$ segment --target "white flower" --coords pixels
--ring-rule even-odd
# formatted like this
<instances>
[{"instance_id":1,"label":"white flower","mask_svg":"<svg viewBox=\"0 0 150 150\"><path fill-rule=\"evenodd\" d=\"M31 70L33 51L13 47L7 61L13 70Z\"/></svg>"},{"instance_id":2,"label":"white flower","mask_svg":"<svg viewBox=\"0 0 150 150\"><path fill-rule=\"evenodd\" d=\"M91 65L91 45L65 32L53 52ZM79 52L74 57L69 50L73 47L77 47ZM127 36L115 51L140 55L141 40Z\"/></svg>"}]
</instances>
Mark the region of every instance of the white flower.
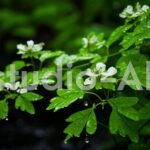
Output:
<instances>
[{"instance_id":1,"label":"white flower","mask_svg":"<svg viewBox=\"0 0 150 150\"><path fill-rule=\"evenodd\" d=\"M100 78L100 81L106 81L107 79L111 79L112 81L112 78L111 77L115 75L117 73L117 69L115 67L111 67L107 69L109 70L106 70L106 65L104 63L100 62L98 63L97 63L95 68L93 70L89 69L87 69L86 74L86 75L89 77L85 80L84 85L89 85L93 84L94 80L93 81L94 76L95 78L98 77Z\"/></svg>"},{"instance_id":2,"label":"white flower","mask_svg":"<svg viewBox=\"0 0 150 150\"><path fill-rule=\"evenodd\" d=\"M16 92L21 94L26 93L27 93L27 89L24 88L20 88L20 82L19 81L15 83L5 83L4 86L7 90L16 91Z\"/></svg>"},{"instance_id":3,"label":"white flower","mask_svg":"<svg viewBox=\"0 0 150 150\"><path fill-rule=\"evenodd\" d=\"M149 10L149 6L145 5L143 5L142 9L141 7L142 11L147 12Z\"/></svg>"},{"instance_id":4,"label":"white flower","mask_svg":"<svg viewBox=\"0 0 150 150\"><path fill-rule=\"evenodd\" d=\"M14 91L18 89L20 85L20 82L15 82L17 83L5 83L4 86L7 90L11 90Z\"/></svg>"},{"instance_id":5,"label":"white flower","mask_svg":"<svg viewBox=\"0 0 150 150\"><path fill-rule=\"evenodd\" d=\"M113 67L110 67L106 72L102 72L101 75L104 76L108 77L111 76L115 75L117 73L117 69Z\"/></svg>"},{"instance_id":6,"label":"white flower","mask_svg":"<svg viewBox=\"0 0 150 150\"><path fill-rule=\"evenodd\" d=\"M142 15L148 11L149 10L149 6L145 5L144 4L141 8L141 5L138 3L137 2L135 9L132 9L134 8L130 5L127 6L127 8L125 8L121 14L119 16L122 18L136 18Z\"/></svg>"},{"instance_id":7,"label":"white flower","mask_svg":"<svg viewBox=\"0 0 150 150\"><path fill-rule=\"evenodd\" d=\"M105 81L107 78L112 76L116 74L117 73L117 69L113 67L111 67L105 72L101 73L102 77L101 76L101 81Z\"/></svg>"},{"instance_id":8,"label":"white flower","mask_svg":"<svg viewBox=\"0 0 150 150\"><path fill-rule=\"evenodd\" d=\"M37 52L42 50L44 43L34 44L34 41L32 40L28 41L27 40L27 45L19 44L17 46L18 51L19 50L17 54L23 54L21 55L28 53L29 51L32 52Z\"/></svg>"},{"instance_id":9,"label":"white flower","mask_svg":"<svg viewBox=\"0 0 150 150\"><path fill-rule=\"evenodd\" d=\"M106 65L103 63L97 63L96 66L96 70L102 72L106 70Z\"/></svg>"},{"instance_id":10,"label":"white flower","mask_svg":"<svg viewBox=\"0 0 150 150\"><path fill-rule=\"evenodd\" d=\"M92 46L96 48L97 49L99 49L104 46L105 42L105 40L99 39L99 37L95 35L90 35L89 37L85 38L86 37L82 38L83 46L83 48L88 48L88 46Z\"/></svg>"},{"instance_id":11,"label":"white flower","mask_svg":"<svg viewBox=\"0 0 150 150\"><path fill-rule=\"evenodd\" d=\"M126 13L131 15L132 14L134 13L133 8L130 4L128 7L127 5L127 8L125 10Z\"/></svg>"},{"instance_id":12,"label":"white flower","mask_svg":"<svg viewBox=\"0 0 150 150\"><path fill-rule=\"evenodd\" d=\"M98 75L94 73L91 69L87 69L86 74L87 76L92 77L96 76Z\"/></svg>"},{"instance_id":13,"label":"white flower","mask_svg":"<svg viewBox=\"0 0 150 150\"><path fill-rule=\"evenodd\" d=\"M31 49L34 45L34 41L32 40L28 41L27 42L28 48Z\"/></svg>"}]
</instances>

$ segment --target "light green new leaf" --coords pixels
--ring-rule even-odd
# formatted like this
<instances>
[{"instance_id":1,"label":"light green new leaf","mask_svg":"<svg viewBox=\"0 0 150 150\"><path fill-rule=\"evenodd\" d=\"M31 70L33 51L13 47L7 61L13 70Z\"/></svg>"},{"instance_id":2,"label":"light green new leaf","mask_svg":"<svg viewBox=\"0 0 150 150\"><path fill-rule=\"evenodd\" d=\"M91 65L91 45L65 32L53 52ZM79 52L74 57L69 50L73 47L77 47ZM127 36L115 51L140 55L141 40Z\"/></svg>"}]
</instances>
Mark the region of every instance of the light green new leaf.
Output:
<instances>
[{"instance_id":1,"label":"light green new leaf","mask_svg":"<svg viewBox=\"0 0 150 150\"><path fill-rule=\"evenodd\" d=\"M92 108L81 111L77 112L69 117L66 121L71 123L64 131L65 134L67 134L67 136L65 140L66 143L71 137L72 139L73 135L75 137L79 137L84 128L86 127L86 132L90 134L94 134L97 128L97 123L95 114L93 108L91 109Z\"/></svg>"},{"instance_id":2,"label":"light green new leaf","mask_svg":"<svg viewBox=\"0 0 150 150\"><path fill-rule=\"evenodd\" d=\"M116 110L113 110L110 116L109 123L109 128L111 133L114 134L119 134L123 137L124 137L128 136L131 140L132 141L136 143L137 143L139 139L138 135L138 131L136 123L130 120L125 118L119 114Z\"/></svg>"},{"instance_id":3,"label":"light green new leaf","mask_svg":"<svg viewBox=\"0 0 150 150\"><path fill-rule=\"evenodd\" d=\"M6 101L2 100L0 102L0 120L3 119L5 119L8 115L8 105Z\"/></svg>"},{"instance_id":4,"label":"light green new leaf","mask_svg":"<svg viewBox=\"0 0 150 150\"><path fill-rule=\"evenodd\" d=\"M80 90L70 90L64 89L60 89L57 91L58 95L58 96L52 99L51 98L50 104L47 109L48 110L54 109L54 111L58 111L58 110L63 108L66 107L67 107L78 99L82 99L84 95L84 92Z\"/></svg>"}]
</instances>

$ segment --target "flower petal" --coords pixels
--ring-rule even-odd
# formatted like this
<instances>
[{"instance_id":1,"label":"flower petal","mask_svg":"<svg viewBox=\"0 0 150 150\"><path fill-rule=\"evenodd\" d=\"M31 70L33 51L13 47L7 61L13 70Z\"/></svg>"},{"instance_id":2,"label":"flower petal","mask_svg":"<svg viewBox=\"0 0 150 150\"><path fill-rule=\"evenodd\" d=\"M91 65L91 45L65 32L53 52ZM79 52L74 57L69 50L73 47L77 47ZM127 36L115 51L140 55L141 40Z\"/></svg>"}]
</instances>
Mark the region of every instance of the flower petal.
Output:
<instances>
[{"instance_id":1,"label":"flower petal","mask_svg":"<svg viewBox=\"0 0 150 150\"><path fill-rule=\"evenodd\" d=\"M18 44L17 47L18 51L19 50L25 51L26 50L26 46L22 44Z\"/></svg>"},{"instance_id":2,"label":"flower petal","mask_svg":"<svg viewBox=\"0 0 150 150\"><path fill-rule=\"evenodd\" d=\"M88 44L88 39L86 38L82 38L83 43L83 47L86 48L87 48Z\"/></svg>"},{"instance_id":3,"label":"flower petal","mask_svg":"<svg viewBox=\"0 0 150 150\"><path fill-rule=\"evenodd\" d=\"M142 9L141 7L142 11L147 12L149 8L149 6L145 5L143 5Z\"/></svg>"},{"instance_id":4,"label":"flower petal","mask_svg":"<svg viewBox=\"0 0 150 150\"><path fill-rule=\"evenodd\" d=\"M17 92L21 94L26 93L27 93L27 89L18 89Z\"/></svg>"},{"instance_id":5,"label":"flower petal","mask_svg":"<svg viewBox=\"0 0 150 150\"><path fill-rule=\"evenodd\" d=\"M20 82L19 81L17 82L13 85L15 91L16 90L20 87Z\"/></svg>"},{"instance_id":6,"label":"flower petal","mask_svg":"<svg viewBox=\"0 0 150 150\"><path fill-rule=\"evenodd\" d=\"M34 41L32 40L28 41L27 42L28 48L32 48L34 45Z\"/></svg>"},{"instance_id":7,"label":"flower petal","mask_svg":"<svg viewBox=\"0 0 150 150\"><path fill-rule=\"evenodd\" d=\"M89 85L93 84L93 82L92 78L88 78L84 81L84 85Z\"/></svg>"},{"instance_id":8,"label":"flower petal","mask_svg":"<svg viewBox=\"0 0 150 150\"><path fill-rule=\"evenodd\" d=\"M87 76L92 77L97 75L91 70L91 69L87 69L86 74Z\"/></svg>"},{"instance_id":9,"label":"flower petal","mask_svg":"<svg viewBox=\"0 0 150 150\"><path fill-rule=\"evenodd\" d=\"M105 75L107 77L115 75L117 73L117 69L114 67L110 67L107 71L102 73L102 74L105 78Z\"/></svg>"},{"instance_id":10,"label":"flower petal","mask_svg":"<svg viewBox=\"0 0 150 150\"><path fill-rule=\"evenodd\" d=\"M101 71L102 72L106 70L106 65L103 63L97 63L96 65L96 69L97 71Z\"/></svg>"}]
</instances>

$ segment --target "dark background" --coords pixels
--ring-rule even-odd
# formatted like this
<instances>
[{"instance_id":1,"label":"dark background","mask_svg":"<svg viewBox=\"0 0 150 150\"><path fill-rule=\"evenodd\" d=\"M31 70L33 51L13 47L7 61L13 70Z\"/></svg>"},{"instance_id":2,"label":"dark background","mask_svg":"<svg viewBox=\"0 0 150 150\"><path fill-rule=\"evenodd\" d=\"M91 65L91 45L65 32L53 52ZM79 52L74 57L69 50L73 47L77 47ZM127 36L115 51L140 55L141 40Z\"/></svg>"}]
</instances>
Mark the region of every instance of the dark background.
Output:
<instances>
[{"instance_id":1,"label":"dark background","mask_svg":"<svg viewBox=\"0 0 150 150\"><path fill-rule=\"evenodd\" d=\"M16 55L16 43L25 43L26 41L31 39L37 42L45 42L46 44L44 48L52 50L63 50L69 53L76 53L81 44L81 38L92 32L98 33L103 32L105 33L107 38L114 28L123 23L123 21L119 18L119 14L123 9L125 7L130 4L134 5L138 1L134 0L63 0L0 0L0 66L1 70L12 61L21 58ZM71 113L76 111L83 107L83 103L79 103L72 106L69 109L63 110L57 113L48 112L44 110L48 104L48 101L54 93L42 93L42 95L46 97L44 101L35 104L37 115L31 116L26 113L15 110L14 107L13 102L10 103L10 110L8 120L4 121L0 121L0 150L85 150L112 150L118 148L127 149L127 141L110 135L107 128L100 126L96 134L91 137L87 137L84 132L80 138L71 140L67 145L62 142L65 137L63 130L66 125L65 120ZM106 112L100 111L98 113L104 124L108 124L107 116L110 116ZM138 0L142 4L150 4L150 0ZM87 140L89 140L89 144L85 144ZM43 91L39 89L39 91L44 92Z\"/></svg>"}]
</instances>

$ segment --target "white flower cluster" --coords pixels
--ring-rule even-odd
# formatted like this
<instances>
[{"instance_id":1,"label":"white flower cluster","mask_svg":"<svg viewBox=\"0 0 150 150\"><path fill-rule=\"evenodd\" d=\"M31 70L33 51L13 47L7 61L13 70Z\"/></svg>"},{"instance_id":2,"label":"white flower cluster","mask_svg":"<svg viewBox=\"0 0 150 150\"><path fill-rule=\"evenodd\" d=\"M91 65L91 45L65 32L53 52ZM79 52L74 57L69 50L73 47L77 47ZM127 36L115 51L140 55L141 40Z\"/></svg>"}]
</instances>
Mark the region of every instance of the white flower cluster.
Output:
<instances>
[{"instance_id":1,"label":"white flower cluster","mask_svg":"<svg viewBox=\"0 0 150 150\"><path fill-rule=\"evenodd\" d=\"M95 44L96 48L99 49L104 46L105 42L105 40L100 41L96 35L93 35L89 38L84 38L86 37L82 38L83 44L83 48L88 48L89 45L91 45Z\"/></svg>"},{"instance_id":2,"label":"white flower cluster","mask_svg":"<svg viewBox=\"0 0 150 150\"><path fill-rule=\"evenodd\" d=\"M85 80L84 85L89 85L93 84L93 77L98 77L100 78L100 82L104 82L111 77L117 73L117 69L115 67L111 67L107 69L109 70L106 70L106 66L105 64L100 62L101 63L97 63L96 66L96 68L92 69L94 70L88 69L87 68L86 75L89 77Z\"/></svg>"},{"instance_id":3,"label":"white flower cluster","mask_svg":"<svg viewBox=\"0 0 150 150\"><path fill-rule=\"evenodd\" d=\"M21 55L25 54L29 52L37 52L41 51L44 45L44 43L34 44L34 41L30 40L31 41L27 41L27 45L22 44L18 44L17 47L18 51L19 50L17 54L21 54Z\"/></svg>"},{"instance_id":4,"label":"white flower cluster","mask_svg":"<svg viewBox=\"0 0 150 150\"><path fill-rule=\"evenodd\" d=\"M16 91L16 92L21 94L26 93L27 93L27 89L23 88L20 88L20 82L19 81L15 83L10 83L8 82L4 84L4 86L7 90Z\"/></svg>"},{"instance_id":5,"label":"white flower cluster","mask_svg":"<svg viewBox=\"0 0 150 150\"><path fill-rule=\"evenodd\" d=\"M124 9L124 10L120 15L121 18L135 18L140 16L147 12L149 10L149 6L145 5L142 6L138 3L137 2L135 9L135 11L133 7L134 6L128 5L127 8Z\"/></svg>"}]
</instances>

